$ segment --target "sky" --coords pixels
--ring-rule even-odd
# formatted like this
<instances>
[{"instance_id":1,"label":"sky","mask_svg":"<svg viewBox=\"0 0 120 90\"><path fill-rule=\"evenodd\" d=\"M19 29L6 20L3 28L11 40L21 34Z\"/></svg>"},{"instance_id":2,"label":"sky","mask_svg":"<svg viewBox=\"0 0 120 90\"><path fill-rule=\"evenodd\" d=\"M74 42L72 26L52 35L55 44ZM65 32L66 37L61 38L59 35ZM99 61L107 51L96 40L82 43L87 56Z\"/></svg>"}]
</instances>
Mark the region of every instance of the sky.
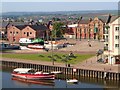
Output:
<instances>
[{"instance_id":1,"label":"sky","mask_svg":"<svg viewBox=\"0 0 120 90\"><path fill-rule=\"evenodd\" d=\"M78 2L78 0L69 0L69 3L68 1L64 2L60 2L60 0L57 1L57 0L56 1L55 3L54 0L52 0L50 3L50 0L44 0L44 3L43 1L31 0L33 1L28 0L24 0L24 3L23 0L18 1L20 0L17 1L17 2L14 0L8 1L10 0L4 0L4 1L2 0L1 5L2 3L2 8L1 12L45 12L60 11L73 11L88 10L118 10L118 4L117 0L112 0L110 3L110 0L108 1L104 0L103 2L95 2L94 0L90 2L86 0L82 0ZM82 2L83 1L85 2Z\"/></svg>"}]
</instances>

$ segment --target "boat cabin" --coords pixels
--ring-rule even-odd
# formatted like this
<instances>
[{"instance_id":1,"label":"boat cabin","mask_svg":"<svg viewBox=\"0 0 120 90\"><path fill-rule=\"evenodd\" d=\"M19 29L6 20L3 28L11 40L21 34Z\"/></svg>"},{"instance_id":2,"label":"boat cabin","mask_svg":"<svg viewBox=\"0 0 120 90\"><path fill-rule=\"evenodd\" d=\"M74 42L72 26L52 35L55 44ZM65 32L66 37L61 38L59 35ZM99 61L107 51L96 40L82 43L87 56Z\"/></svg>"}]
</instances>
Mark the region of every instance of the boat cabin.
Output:
<instances>
[{"instance_id":1,"label":"boat cabin","mask_svg":"<svg viewBox=\"0 0 120 90\"><path fill-rule=\"evenodd\" d=\"M13 74L14 73L27 74L33 74L37 71L36 70L29 68L17 68L13 70Z\"/></svg>"}]
</instances>

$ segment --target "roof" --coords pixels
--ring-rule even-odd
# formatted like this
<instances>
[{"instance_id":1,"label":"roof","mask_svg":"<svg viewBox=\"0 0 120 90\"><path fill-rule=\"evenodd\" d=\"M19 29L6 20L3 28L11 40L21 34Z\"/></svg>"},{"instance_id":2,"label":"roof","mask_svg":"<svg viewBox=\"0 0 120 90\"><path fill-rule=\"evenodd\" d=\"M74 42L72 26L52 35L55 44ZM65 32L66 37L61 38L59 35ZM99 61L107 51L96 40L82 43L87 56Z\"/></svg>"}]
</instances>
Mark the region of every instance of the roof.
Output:
<instances>
[{"instance_id":1,"label":"roof","mask_svg":"<svg viewBox=\"0 0 120 90\"><path fill-rule=\"evenodd\" d=\"M109 19L110 16L108 15L104 16L98 16L99 20L100 20L105 23L107 23Z\"/></svg>"},{"instance_id":2,"label":"roof","mask_svg":"<svg viewBox=\"0 0 120 90\"><path fill-rule=\"evenodd\" d=\"M12 71L17 72L21 72L24 73L22 72L26 73L30 70L35 70L31 68L17 68Z\"/></svg>"},{"instance_id":3,"label":"roof","mask_svg":"<svg viewBox=\"0 0 120 90\"><path fill-rule=\"evenodd\" d=\"M8 22L0 22L0 27L5 28L8 24Z\"/></svg>"},{"instance_id":4,"label":"roof","mask_svg":"<svg viewBox=\"0 0 120 90\"><path fill-rule=\"evenodd\" d=\"M26 25L28 23L20 22L11 22L3 21L5 22L0 22L0 27L5 28L7 26L8 27L12 25L16 26L19 25Z\"/></svg>"},{"instance_id":5,"label":"roof","mask_svg":"<svg viewBox=\"0 0 120 90\"><path fill-rule=\"evenodd\" d=\"M81 24L86 24L90 23L90 20L88 19L84 19L79 22Z\"/></svg>"},{"instance_id":6,"label":"roof","mask_svg":"<svg viewBox=\"0 0 120 90\"><path fill-rule=\"evenodd\" d=\"M117 16L115 15L111 17L110 22L111 23L116 20L116 19L120 17L120 16Z\"/></svg>"},{"instance_id":7,"label":"roof","mask_svg":"<svg viewBox=\"0 0 120 90\"><path fill-rule=\"evenodd\" d=\"M35 30L47 30L48 28L46 26L42 25L16 25L18 26L14 26L21 30L28 26Z\"/></svg>"},{"instance_id":8,"label":"roof","mask_svg":"<svg viewBox=\"0 0 120 90\"><path fill-rule=\"evenodd\" d=\"M46 26L42 25L27 25L30 27L35 30L47 30L48 28Z\"/></svg>"},{"instance_id":9,"label":"roof","mask_svg":"<svg viewBox=\"0 0 120 90\"><path fill-rule=\"evenodd\" d=\"M25 25L19 25L15 26L15 27L21 30L25 28L27 26Z\"/></svg>"}]
</instances>

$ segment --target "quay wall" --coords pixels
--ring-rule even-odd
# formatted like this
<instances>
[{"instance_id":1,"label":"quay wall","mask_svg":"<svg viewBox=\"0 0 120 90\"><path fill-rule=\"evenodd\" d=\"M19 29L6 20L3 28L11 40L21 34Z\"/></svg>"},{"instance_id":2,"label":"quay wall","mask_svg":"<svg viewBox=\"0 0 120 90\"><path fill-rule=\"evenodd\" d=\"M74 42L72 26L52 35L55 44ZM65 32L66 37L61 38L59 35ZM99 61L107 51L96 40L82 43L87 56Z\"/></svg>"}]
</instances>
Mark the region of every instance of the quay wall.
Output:
<instances>
[{"instance_id":1,"label":"quay wall","mask_svg":"<svg viewBox=\"0 0 120 90\"><path fill-rule=\"evenodd\" d=\"M53 66L55 65L51 66L47 65L33 64L28 62L28 63L19 62L9 61L0 61L2 65L3 66L15 68L33 68L39 71L47 72L56 71L62 71L63 74L68 75L72 75L73 77L75 76L90 77L98 79L98 78L100 79L111 80L120 81L120 73L111 72L107 72L94 70L90 70L77 68L69 67L65 67Z\"/></svg>"}]
</instances>

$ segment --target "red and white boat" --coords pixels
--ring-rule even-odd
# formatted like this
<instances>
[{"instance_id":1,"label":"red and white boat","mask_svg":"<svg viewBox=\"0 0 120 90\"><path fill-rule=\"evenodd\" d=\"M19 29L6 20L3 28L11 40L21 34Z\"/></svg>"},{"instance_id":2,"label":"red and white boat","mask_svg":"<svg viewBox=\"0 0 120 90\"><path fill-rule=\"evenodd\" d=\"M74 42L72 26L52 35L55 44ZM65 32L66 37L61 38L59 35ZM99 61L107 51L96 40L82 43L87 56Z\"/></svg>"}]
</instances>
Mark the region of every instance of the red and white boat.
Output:
<instances>
[{"instance_id":1,"label":"red and white boat","mask_svg":"<svg viewBox=\"0 0 120 90\"><path fill-rule=\"evenodd\" d=\"M31 44L27 46L28 48L33 49L44 49L44 46L39 44Z\"/></svg>"},{"instance_id":2,"label":"red and white boat","mask_svg":"<svg viewBox=\"0 0 120 90\"><path fill-rule=\"evenodd\" d=\"M47 79L47 80L51 79L55 79L55 75L52 73L39 72L35 72L37 71L31 68L17 68L13 70L12 75L13 77L24 78L22 79L36 80L45 79L43 80Z\"/></svg>"}]
</instances>

